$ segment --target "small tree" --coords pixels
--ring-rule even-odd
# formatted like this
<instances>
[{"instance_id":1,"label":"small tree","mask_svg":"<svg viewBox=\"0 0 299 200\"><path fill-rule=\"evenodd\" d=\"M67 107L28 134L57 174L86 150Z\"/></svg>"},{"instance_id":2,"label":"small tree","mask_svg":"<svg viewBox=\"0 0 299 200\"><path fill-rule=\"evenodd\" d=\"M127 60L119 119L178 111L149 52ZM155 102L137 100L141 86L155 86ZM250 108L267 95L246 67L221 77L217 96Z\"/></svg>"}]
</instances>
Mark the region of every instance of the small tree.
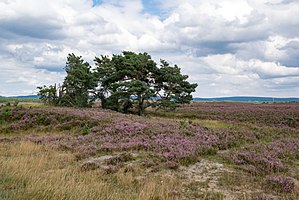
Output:
<instances>
[{"instance_id":1,"label":"small tree","mask_svg":"<svg viewBox=\"0 0 299 200\"><path fill-rule=\"evenodd\" d=\"M90 98L90 91L96 87L97 83L92 72L89 64L83 60L81 56L77 56L73 53L68 55L65 70L67 74L61 87L57 90L56 86L48 86L38 87L39 91L40 98L46 103L54 105L66 106L85 107L89 107L94 99Z\"/></svg>"},{"instance_id":2,"label":"small tree","mask_svg":"<svg viewBox=\"0 0 299 200\"><path fill-rule=\"evenodd\" d=\"M167 109L171 109L171 110L175 109L181 105L181 104L190 103L192 99L191 93L195 91L197 84L192 84L187 81L188 77L187 75L182 75L180 69L177 65L171 66L165 60L161 60L161 67L158 74L156 78L156 82L159 98L157 101L155 106L158 106L158 108Z\"/></svg>"},{"instance_id":3,"label":"small tree","mask_svg":"<svg viewBox=\"0 0 299 200\"><path fill-rule=\"evenodd\" d=\"M96 81L95 80L89 64L83 60L81 56L77 56L74 54L68 54L67 61L65 69L67 75L63 83L63 102L68 106L84 107L88 107L91 105L92 99L89 98L90 91L93 90L96 85Z\"/></svg>"},{"instance_id":4,"label":"small tree","mask_svg":"<svg viewBox=\"0 0 299 200\"><path fill-rule=\"evenodd\" d=\"M57 94L57 90L56 85L52 86L51 84L48 88L45 84L43 87L37 87L38 90L39 88L38 95L43 102L47 104L53 105L57 105L59 100L59 98Z\"/></svg>"}]
</instances>

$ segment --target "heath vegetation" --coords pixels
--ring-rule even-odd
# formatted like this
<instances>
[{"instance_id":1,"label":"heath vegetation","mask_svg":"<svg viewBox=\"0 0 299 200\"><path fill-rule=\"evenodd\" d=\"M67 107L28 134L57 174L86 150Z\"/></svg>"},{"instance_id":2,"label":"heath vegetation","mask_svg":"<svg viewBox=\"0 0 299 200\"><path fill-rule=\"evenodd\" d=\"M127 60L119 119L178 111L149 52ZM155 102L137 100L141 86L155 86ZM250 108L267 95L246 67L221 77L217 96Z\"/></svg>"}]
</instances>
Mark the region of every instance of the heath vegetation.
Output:
<instances>
[{"instance_id":1,"label":"heath vegetation","mask_svg":"<svg viewBox=\"0 0 299 200\"><path fill-rule=\"evenodd\" d=\"M192 94L198 84L192 84L187 81L188 76L182 75L178 66L171 66L163 59L159 68L147 53L140 54L125 52L119 55L95 57L95 67L92 67L79 56L69 54L66 69L67 76L61 86L56 85L39 87L39 94L43 103L36 102L24 104L17 101L10 101L1 104L0 115L0 199L138 199L142 200L175 199L299 199L299 103L262 103L264 104L219 102L205 103L191 102Z\"/></svg>"},{"instance_id":2,"label":"heath vegetation","mask_svg":"<svg viewBox=\"0 0 299 200\"><path fill-rule=\"evenodd\" d=\"M6 104L1 107L0 142L0 195L1 199L251 199L298 199L299 159L299 138L298 125L299 107L297 103L274 104L210 103L198 103L194 102L175 111L157 111L151 108L146 116L121 113L96 107L92 108L38 107L22 107L18 105Z\"/></svg>"}]
</instances>

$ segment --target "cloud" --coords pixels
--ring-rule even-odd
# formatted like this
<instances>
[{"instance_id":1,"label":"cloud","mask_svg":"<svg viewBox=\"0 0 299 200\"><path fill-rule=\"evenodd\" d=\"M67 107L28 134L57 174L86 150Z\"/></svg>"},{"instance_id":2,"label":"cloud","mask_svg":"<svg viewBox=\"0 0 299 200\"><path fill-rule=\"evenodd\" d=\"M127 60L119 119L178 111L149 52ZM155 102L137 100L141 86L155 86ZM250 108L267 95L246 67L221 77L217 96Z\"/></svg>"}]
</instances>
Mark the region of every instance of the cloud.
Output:
<instances>
[{"instance_id":1,"label":"cloud","mask_svg":"<svg viewBox=\"0 0 299 200\"><path fill-rule=\"evenodd\" d=\"M2 62L0 70L0 78L1 82L0 87L0 93L9 96L27 94L35 94L37 86L54 84L52 83L56 82L60 82L63 78L64 74L55 72L51 72L41 69L35 69L30 67L30 65L23 62L19 62L13 59L8 57L0 56Z\"/></svg>"},{"instance_id":2,"label":"cloud","mask_svg":"<svg viewBox=\"0 0 299 200\"><path fill-rule=\"evenodd\" d=\"M63 81L65 64L68 53L82 55L85 60L92 64L94 57L103 54L119 53L124 50L140 52L149 52L157 62L162 58L179 65L184 73L190 75L189 80L200 84L194 96L252 95L271 96L298 96L299 91L299 18L295 17L299 12L299 1L289 0L212 0L208 1L186 0L153 0L149 1L135 0L125 0L121 1L111 0L54 0L50 1L24 0L0 1L0 60L0 95L12 95L33 93L37 85L58 83Z\"/></svg>"},{"instance_id":3,"label":"cloud","mask_svg":"<svg viewBox=\"0 0 299 200\"><path fill-rule=\"evenodd\" d=\"M294 67L299 67L299 39L295 40L291 40L284 46L279 49L284 52L285 55L281 61L283 64Z\"/></svg>"},{"instance_id":4,"label":"cloud","mask_svg":"<svg viewBox=\"0 0 299 200\"><path fill-rule=\"evenodd\" d=\"M65 36L63 32L61 31L63 27L59 24L55 22L49 21L44 21L42 22L38 21L37 22L35 18L31 18L27 17L29 18L24 18L8 19L10 20L5 19L0 21L1 26L0 27L1 32L4 33L3 36L15 35L15 37L22 36L35 38L40 39L63 39Z\"/></svg>"},{"instance_id":5,"label":"cloud","mask_svg":"<svg viewBox=\"0 0 299 200\"><path fill-rule=\"evenodd\" d=\"M264 62L260 60L253 59L246 61L238 59L235 55L228 54L220 55L213 55L203 58L204 62L218 73L233 74L237 75L242 74L248 74L246 75L253 74L258 75L262 79L268 79L273 78L286 77L299 76L299 68L294 68L282 66L280 64L273 62Z\"/></svg>"}]
</instances>

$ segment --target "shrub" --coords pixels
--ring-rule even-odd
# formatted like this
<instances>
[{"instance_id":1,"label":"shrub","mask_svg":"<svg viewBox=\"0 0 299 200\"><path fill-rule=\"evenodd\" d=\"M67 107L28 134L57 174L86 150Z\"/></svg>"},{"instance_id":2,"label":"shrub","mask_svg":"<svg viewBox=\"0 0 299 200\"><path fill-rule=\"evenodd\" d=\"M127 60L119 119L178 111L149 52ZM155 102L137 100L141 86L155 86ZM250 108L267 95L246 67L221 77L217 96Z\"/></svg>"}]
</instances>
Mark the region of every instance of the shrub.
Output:
<instances>
[{"instance_id":1,"label":"shrub","mask_svg":"<svg viewBox=\"0 0 299 200\"><path fill-rule=\"evenodd\" d=\"M288 193L293 191L295 187L295 184L292 178L291 177L283 176L270 176L266 178L266 183L270 188L275 190L279 192Z\"/></svg>"},{"instance_id":2,"label":"shrub","mask_svg":"<svg viewBox=\"0 0 299 200\"><path fill-rule=\"evenodd\" d=\"M8 106L4 107L4 108L1 112L1 118L5 120L8 120L10 118L11 114L11 110L10 106Z\"/></svg>"},{"instance_id":3,"label":"shrub","mask_svg":"<svg viewBox=\"0 0 299 200\"><path fill-rule=\"evenodd\" d=\"M89 128L88 124L85 124L82 128L82 135L86 135L89 134Z\"/></svg>"}]
</instances>

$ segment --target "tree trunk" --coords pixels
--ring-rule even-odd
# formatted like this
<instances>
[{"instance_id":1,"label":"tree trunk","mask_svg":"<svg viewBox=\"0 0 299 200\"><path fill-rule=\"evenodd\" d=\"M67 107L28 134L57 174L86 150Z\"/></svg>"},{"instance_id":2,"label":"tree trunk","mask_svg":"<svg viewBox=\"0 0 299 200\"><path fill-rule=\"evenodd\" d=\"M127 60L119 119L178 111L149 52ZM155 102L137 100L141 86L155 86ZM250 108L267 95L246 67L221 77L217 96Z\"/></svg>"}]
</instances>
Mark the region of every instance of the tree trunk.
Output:
<instances>
[{"instance_id":1,"label":"tree trunk","mask_svg":"<svg viewBox=\"0 0 299 200\"><path fill-rule=\"evenodd\" d=\"M144 103L144 99L140 96L138 96L138 114L139 116L143 116L145 113L145 109L143 105Z\"/></svg>"}]
</instances>

